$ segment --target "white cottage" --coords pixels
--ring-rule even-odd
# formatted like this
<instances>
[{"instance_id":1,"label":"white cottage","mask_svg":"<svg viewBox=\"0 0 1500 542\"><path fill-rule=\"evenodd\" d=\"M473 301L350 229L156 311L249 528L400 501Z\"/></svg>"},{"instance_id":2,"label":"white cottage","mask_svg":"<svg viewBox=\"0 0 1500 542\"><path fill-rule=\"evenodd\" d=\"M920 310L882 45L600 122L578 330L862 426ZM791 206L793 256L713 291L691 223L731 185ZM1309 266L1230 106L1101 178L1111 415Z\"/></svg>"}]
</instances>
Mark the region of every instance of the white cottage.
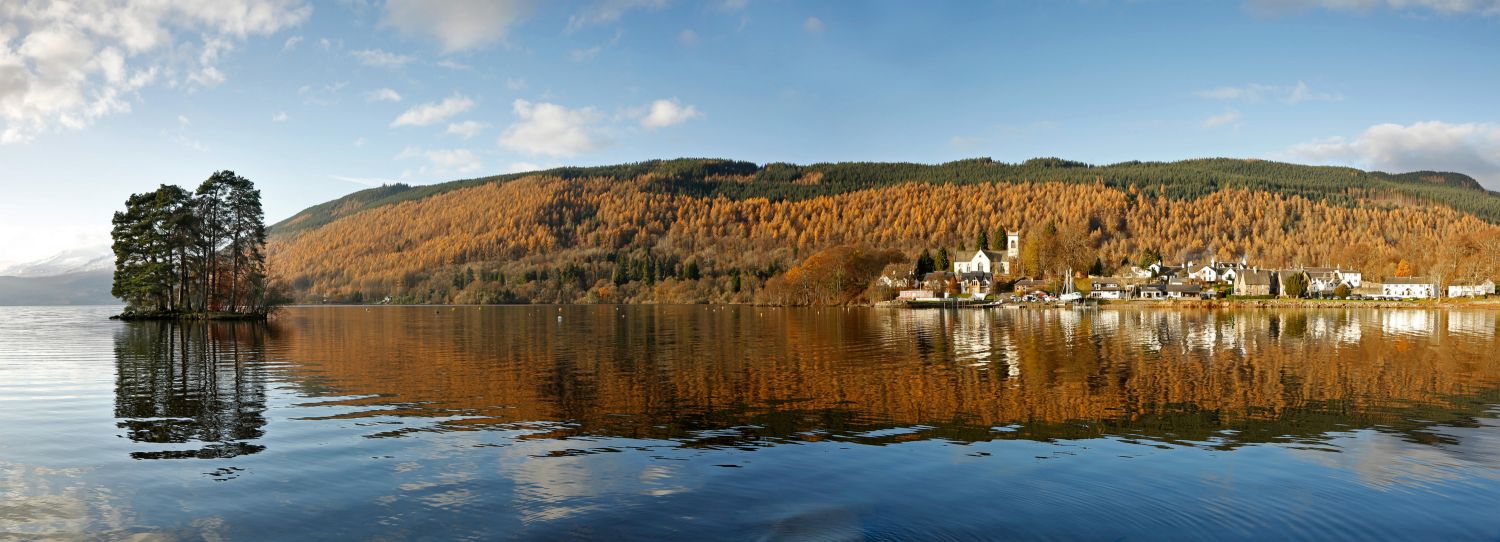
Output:
<instances>
[{"instance_id":1,"label":"white cottage","mask_svg":"<svg viewBox=\"0 0 1500 542\"><path fill-rule=\"evenodd\" d=\"M1382 286L1382 293L1384 297L1404 299L1423 299L1435 297L1436 293L1436 287L1429 278L1422 277L1405 277L1401 278L1388 278Z\"/></svg>"},{"instance_id":2,"label":"white cottage","mask_svg":"<svg viewBox=\"0 0 1500 542\"><path fill-rule=\"evenodd\" d=\"M1478 284L1455 284L1447 287L1447 297L1478 297L1496 294L1496 284L1492 281L1485 281L1484 283Z\"/></svg>"}]
</instances>

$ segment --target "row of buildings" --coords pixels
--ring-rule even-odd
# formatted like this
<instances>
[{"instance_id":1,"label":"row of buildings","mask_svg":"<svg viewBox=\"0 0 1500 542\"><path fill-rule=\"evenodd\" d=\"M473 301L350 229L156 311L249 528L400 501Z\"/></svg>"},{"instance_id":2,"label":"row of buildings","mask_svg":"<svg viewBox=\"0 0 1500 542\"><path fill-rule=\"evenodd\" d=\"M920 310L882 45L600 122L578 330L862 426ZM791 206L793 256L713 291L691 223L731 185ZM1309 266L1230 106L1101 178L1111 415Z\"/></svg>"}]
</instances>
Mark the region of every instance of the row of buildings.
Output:
<instances>
[{"instance_id":1,"label":"row of buildings","mask_svg":"<svg viewBox=\"0 0 1500 542\"><path fill-rule=\"evenodd\" d=\"M1210 298L1225 294L1266 297L1286 297L1299 288L1306 297L1356 296L1381 299L1422 299L1439 297L1444 292L1449 297L1475 297L1495 295L1496 287L1493 281L1469 284L1452 284L1443 292L1435 281L1425 277L1389 278L1380 283L1366 281L1361 271L1339 267L1308 267L1269 269L1249 266L1246 260L1235 261L1212 260L1205 264L1187 263L1178 267L1159 262L1146 267L1131 266L1113 276L1093 277L1087 296L1094 299L1187 299ZM1008 232L1005 250L979 250L959 253L951 271L938 271L923 277L913 277L909 266L892 266L878 279L882 285L901 290L900 298L912 300L942 298L954 289L971 297L1010 293L994 291L995 276L1011 276L1013 263L1019 256L1019 234ZM1014 282L1013 292L1025 295L1044 289L1047 282L1023 279Z\"/></svg>"}]
</instances>

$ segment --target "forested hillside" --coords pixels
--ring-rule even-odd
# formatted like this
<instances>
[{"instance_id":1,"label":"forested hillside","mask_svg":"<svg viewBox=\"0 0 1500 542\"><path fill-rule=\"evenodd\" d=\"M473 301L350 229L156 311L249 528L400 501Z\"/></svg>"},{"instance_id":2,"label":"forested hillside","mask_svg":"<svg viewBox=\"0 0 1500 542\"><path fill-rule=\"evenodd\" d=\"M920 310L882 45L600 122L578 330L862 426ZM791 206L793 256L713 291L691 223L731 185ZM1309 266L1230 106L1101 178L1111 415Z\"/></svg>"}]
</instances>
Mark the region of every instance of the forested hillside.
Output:
<instances>
[{"instance_id":1,"label":"forested hillside","mask_svg":"<svg viewBox=\"0 0 1500 542\"><path fill-rule=\"evenodd\" d=\"M1359 267L1371 278L1389 274L1403 258L1418 270L1450 278L1492 276L1500 266L1500 198L1460 174L1429 172L1394 174L1247 160L1218 159L1094 166L1050 158L1007 164L981 159L937 165L857 163L764 166L723 160L673 160L590 168L566 168L420 187L388 186L364 191L308 209L272 228L271 262L302 301L372 302L387 297L403 302L680 302L753 300L768 280L792 269L818 251L853 245L914 255L924 249L968 250L1004 231L1019 230L1026 244L1020 267L1032 276L1104 262L1109 268L1150 248L1172 259L1247 258L1261 266L1338 265Z\"/></svg>"}]
</instances>

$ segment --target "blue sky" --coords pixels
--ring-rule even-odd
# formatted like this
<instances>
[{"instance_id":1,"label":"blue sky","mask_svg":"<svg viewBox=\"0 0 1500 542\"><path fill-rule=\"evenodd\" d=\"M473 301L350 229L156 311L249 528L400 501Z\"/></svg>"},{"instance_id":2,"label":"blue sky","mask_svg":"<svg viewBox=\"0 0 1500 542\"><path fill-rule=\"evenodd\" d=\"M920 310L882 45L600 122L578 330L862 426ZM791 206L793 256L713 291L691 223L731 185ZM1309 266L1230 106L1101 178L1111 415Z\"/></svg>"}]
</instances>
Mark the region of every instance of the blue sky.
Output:
<instances>
[{"instance_id":1,"label":"blue sky","mask_svg":"<svg viewBox=\"0 0 1500 542\"><path fill-rule=\"evenodd\" d=\"M1465 172L1500 190L1500 0L1336 0L993 2L801 2L766 0L386 1L225 0L221 2L84 0L72 4L13 0L0 7L0 265L37 259L62 250L107 244L109 216L130 195L164 182L193 186L216 169L233 169L261 186L271 222L360 188L385 182L428 183L558 165L587 165L687 156L799 162L856 160L939 162L981 155L1009 161L1049 155L1097 163L1216 156L1254 157L1388 170L1443 169Z\"/></svg>"}]
</instances>

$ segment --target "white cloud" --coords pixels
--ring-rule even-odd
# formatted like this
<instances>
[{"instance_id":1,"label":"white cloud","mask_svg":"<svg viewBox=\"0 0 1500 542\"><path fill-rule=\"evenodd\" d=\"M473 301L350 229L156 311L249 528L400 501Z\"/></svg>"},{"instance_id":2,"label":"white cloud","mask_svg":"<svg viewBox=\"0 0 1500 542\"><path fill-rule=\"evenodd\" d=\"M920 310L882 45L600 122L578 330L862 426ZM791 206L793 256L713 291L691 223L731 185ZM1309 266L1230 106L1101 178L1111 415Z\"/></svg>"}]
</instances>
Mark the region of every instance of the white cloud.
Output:
<instances>
[{"instance_id":1,"label":"white cloud","mask_svg":"<svg viewBox=\"0 0 1500 542\"><path fill-rule=\"evenodd\" d=\"M191 91L216 86L228 78L216 65L237 44L253 36L265 36L304 22L313 9L300 0L241 0L219 3L190 0L161 0L146 2L111 0L66 3L37 0L7 0L0 7L0 143L26 142L43 133L61 129L80 129L105 116L129 111L141 88L158 83ZM179 42L179 33L188 39Z\"/></svg>"},{"instance_id":2,"label":"white cloud","mask_svg":"<svg viewBox=\"0 0 1500 542\"><path fill-rule=\"evenodd\" d=\"M640 119L641 126L648 129L654 129L679 124L688 120L703 116L693 105L683 106L676 97L668 99L661 99L653 101Z\"/></svg>"},{"instance_id":3,"label":"white cloud","mask_svg":"<svg viewBox=\"0 0 1500 542\"><path fill-rule=\"evenodd\" d=\"M357 148L361 148L365 146L367 142L364 137L359 137L351 144Z\"/></svg>"},{"instance_id":4,"label":"white cloud","mask_svg":"<svg viewBox=\"0 0 1500 542\"><path fill-rule=\"evenodd\" d=\"M1312 101L1339 101L1343 99L1342 94L1313 91L1304 81L1298 81L1295 85L1286 86L1252 83L1242 86L1228 86L1195 92L1196 96L1206 99L1252 103L1259 103L1269 100L1275 100L1290 104L1295 104Z\"/></svg>"},{"instance_id":5,"label":"white cloud","mask_svg":"<svg viewBox=\"0 0 1500 542\"><path fill-rule=\"evenodd\" d=\"M690 29L685 29L679 34L678 41L683 44L689 46L696 45L700 40L699 35L694 31Z\"/></svg>"},{"instance_id":6,"label":"white cloud","mask_svg":"<svg viewBox=\"0 0 1500 542\"><path fill-rule=\"evenodd\" d=\"M453 52L486 46L503 40L511 26L528 16L538 3L537 0L388 0L382 25L396 28L403 33L431 38L439 41L444 52Z\"/></svg>"},{"instance_id":7,"label":"white cloud","mask_svg":"<svg viewBox=\"0 0 1500 542\"><path fill-rule=\"evenodd\" d=\"M425 103L415 106L398 116L390 125L391 127L410 126L425 126L440 122L450 117L467 111L473 107L474 102L469 98L456 94L440 102L433 102Z\"/></svg>"},{"instance_id":8,"label":"white cloud","mask_svg":"<svg viewBox=\"0 0 1500 542\"><path fill-rule=\"evenodd\" d=\"M293 36L287 39L284 43L283 47L283 51L292 51L304 40L303 36L297 35L299 36Z\"/></svg>"},{"instance_id":9,"label":"white cloud","mask_svg":"<svg viewBox=\"0 0 1500 542\"><path fill-rule=\"evenodd\" d=\"M1203 122L1203 127L1207 128L1211 128L1238 122L1241 118L1240 112L1234 109L1228 109L1223 113L1208 117Z\"/></svg>"},{"instance_id":10,"label":"white cloud","mask_svg":"<svg viewBox=\"0 0 1500 542\"><path fill-rule=\"evenodd\" d=\"M554 166L544 166L528 162L515 162L506 166L504 173L518 173L544 170Z\"/></svg>"},{"instance_id":11,"label":"white cloud","mask_svg":"<svg viewBox=\"0 0 1500 542\"><path fill-rule=\"evenodd\" d=\"M803 30L808 33L815 34L823 32L825 27L825 26L822 20L816 17L808 17L803 24Z\"/></svg>"},{"instance_id":12,"label":"white cloud","mask_svg":"<svg viewBox=\"0 0 1500 542\"><path fill-rule=\"evenodd\" d=\"M449 59L445 59L436 63L437 66L452 70L468 70L473 68L468 65Z\"/></svg>"},{"instance_id":13,"label":"white cloud","mask_svg":"<svg viewBox=\"0 0 1500 542\"><path fill-rule=\"evenodd\" d=\"M1318 9L1333 11L1359 11L1364 12L1380 9L1388 9L1398 11L1426 11L1446 15L1456 15L1475 14L1489 16L1500 16L1500 0L1248 0L1245 5L1253 12L1270 15Z\"/></svg>"},{"instance_id":14,"label":"white cloud","mask_svg":"<svg viewBox=\"0 0 1500 542\"><path fill-rule=\"evenodd\" d=\"M360 63L366 66L389 68L399 68L416 59L412 56L393 53L378 49L353 50L350 54L356 58Z\"/></svg>"},{"instance_id":15,"label":"white cloud","mask_svg":"<svg viewBox=\"0 0 1500 542\"><path fill-rule=\"evenodd\" d=\"M298 95L303 98L304 103L312 105L326 106L339 103L341 96L341 91L348 86L348 82L336 82L334 83L317 86L309 85L304 85L297 90Z\"/></svg>"},{"instance_id":16,"label":"white cloud","mask_svg":"<svg viewBox=\"0 0 1500 542\"><path fill-rule=\"evenodd\" d=\"M513 111L521 120L507 128L496 143L511 149L535 155L545 155L565 157L600 149L605 143L596 132L595 126L603 117L592 108L568 109L560 105L549 103L534 103L521 99L513 101Z\"/></svg>"},{"instance_id":17,"label":"white cloud","mask_svg":"<svg viewBox=\"0 0 1500 542\"><path fill-rule=\"evenodd\" d=\"M402 96L396 91L389 88L381 88L366 92L364 95L367 102L401 102Z\"/></svg>"},{"instance_id":18,"label":"white cloud","mask_svg":"<svg viewBox=\"0 0 1500 542\"><path fill-rule=\"evenodd\" d=\"M483 164L475 153L467 149L425 149L418 147L406 147L393 158L400 160L419 158L425 159L429 165L421 167L417 173L425 175L463 174L471 173L483 169Z\"/></svg>"},{"instance_id":19,"label":"white cloud","mask_svg":"<svg viewBox=\"0 0 1500 542\"><path fill-rule=\"evenodd\" d=\"M1320 163L1342 164L1392 172L1427 170L1454 171L1471 175L1493 190L1500 190L1500 123L1469 123L1455 124L1438 121L1427 121L1404 125L1390 123L1371 126L1354 138L1334 137L1296 145L1286 153L1299 159Z\"/></svg>"},{"instance_id":20,"label":"white cloud","mask_svg":"<svg viewBox=\"0 0 1500 542\"><path fill-rule=\"evenodd\" d=\"M575 49L570 54L570 58L575 62L582 62L590 60L596 57L603 50L603 46L596 46L584 49Z\"/></svg>"},{"instance_id":21,"label":"white cloud","mask_svg":"<svg viewBox=\"0 0 1500 542\"><path fill-rule=\"evenodd\" d=\"M452 123L447 126L445 133L452 135L457 135L467 139L471 138L490 126L489 124L471 120L457 123Z\"/></svg>"},{"instance_id":22,"label":"white cloud","mask_svg":"<svg viewBox=\"0 0 1500 542\"><path fill-rule=\"evenodd\" d=\"M627 11L641 9L653 10L660 9L666 5L666 0L596 0L593 4L580 10L569 18L568 31L574 31L587 26L609 23L619 20Z\"/></svg>"},{"instance_id":23,"label":"white cloud","mask_svg":"<svg viewBox=\"0 0 1500 542\"><path fill-rule=\"evenodd\" d=\"M507 78L505 82L507 89L514 91L524 90L527 86L527 80L523 77L518 77L516 78Z\"/></svg>"},{"instance_id":24,"label":"white cloud","mask_svg":"<svg viewBox=\"0 0 1500 542\"><path fill-rule=\"evenodd\" d=\"M271 117L272 122L281 123L286 122L289 118L288 114L284 112L278 112Z\"/></svg>"}]
</instances>

